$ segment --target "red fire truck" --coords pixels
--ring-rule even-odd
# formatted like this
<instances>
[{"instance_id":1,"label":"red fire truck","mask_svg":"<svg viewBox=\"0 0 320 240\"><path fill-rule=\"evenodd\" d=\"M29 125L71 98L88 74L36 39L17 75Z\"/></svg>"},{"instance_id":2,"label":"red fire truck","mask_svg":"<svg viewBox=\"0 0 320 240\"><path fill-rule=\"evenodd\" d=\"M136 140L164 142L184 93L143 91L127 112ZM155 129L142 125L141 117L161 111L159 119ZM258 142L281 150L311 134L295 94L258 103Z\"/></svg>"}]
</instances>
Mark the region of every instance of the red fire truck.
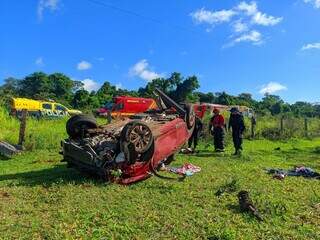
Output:
<instances>
[{"instance_id":1,"label":"red fire truck","mask_svg":"<svg viewBox=\"0 0 320 240\"><path fill-rule=\"evenodd\" d=\"M145 112L149 110L158 109L157 105L155 100L151 98L142 98L126 96L118 96L113 98L113 101L108 103L103 107L97 110L97 115L102 116L106 116L111 113L112 118L123 118L139 113Z\"/></svg>"}]
</instances>

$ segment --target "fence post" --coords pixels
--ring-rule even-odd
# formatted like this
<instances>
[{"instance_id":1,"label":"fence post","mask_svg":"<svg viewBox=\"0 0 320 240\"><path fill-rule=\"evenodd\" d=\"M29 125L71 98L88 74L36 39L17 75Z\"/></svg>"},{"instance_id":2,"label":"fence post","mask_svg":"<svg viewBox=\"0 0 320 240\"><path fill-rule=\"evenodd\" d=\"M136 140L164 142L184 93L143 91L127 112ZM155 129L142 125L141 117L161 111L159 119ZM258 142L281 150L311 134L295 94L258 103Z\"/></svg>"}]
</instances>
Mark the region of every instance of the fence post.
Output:
<instances>
[{"instance_id":1,"label":"fence post","mask_svg":"<svg viewBox=\"0 0 320 240\"><path fill-rule=\"evenodd\" d=\"M18 145L22 146L24 141L25 141L25 137L26 123L27 114L27 110L23 109L25 110L22 110L22 114L20 122L19 137Z\"/></svg>"},{"instance_id":2,"label":"fence post","mask_svg":"<svg viewBox=\"0 0 320 240\"><path fill-rule=\"evenodd\" d=\"M253 115L251 118L251 138L254 139L255 135L255 129L256 123L256 119Z\"/></svg>"},{"instance_id":3,"label":"fence post","mask_svg":"<svg viewBox=\"0 0 320 240\"><path fill-rule=\"evenodd\" d=\"M305 137L308 137L308 120L306 117L304 120L304 125Z\"/></svg>"},{"instance_id":4,"label":"fence post","mask_svg":"<svg viewBox=\"0 0 320 240\"><path fill-rule=\"evenodd\" d=\"M284 128L284 116L281 116L280 123L280 130L281 134L283 134Z\"/></svg>"}]
</instances>

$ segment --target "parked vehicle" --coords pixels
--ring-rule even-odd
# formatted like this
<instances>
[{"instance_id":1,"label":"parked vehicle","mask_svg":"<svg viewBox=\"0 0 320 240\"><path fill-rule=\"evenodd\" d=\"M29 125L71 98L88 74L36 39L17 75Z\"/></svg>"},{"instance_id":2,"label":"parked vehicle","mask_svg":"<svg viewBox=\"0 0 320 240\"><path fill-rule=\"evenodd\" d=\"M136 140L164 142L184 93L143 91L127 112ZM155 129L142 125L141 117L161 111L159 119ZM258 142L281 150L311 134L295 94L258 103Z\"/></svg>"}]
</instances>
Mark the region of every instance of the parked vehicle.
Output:
<instances>
[{"instance_id":1,"label":"parked vehicle","mask_svg":"<svg viewBox=\"0 0 320 240\"><path fill-rule=\"evenodd\" d=\"M29 116L40 117L45 117L43 116L52 117L61 117L69 115L73 116L74 115L81 114L82 112L78 110L69 109L63 105L62 104L48 101L43 101L24 98L12 98L11 105L11 110L10 114L14 116L20 117L22 113L22 110L27 110L27 112Z\"/></svg>"},{"instance_id":2,"label":"parked vehicle","mask_svg":"<svg viewBox=\"0 0 320 240\"><path fill-rule=\"evenodd\" d=\"M63 156L69 167L73 167L82 171L91 173L102 177L107 180L113 181L124 184L128 184L148 178L153 174L160 165L169 163L173 159L173 155L184 145L192 134L195 122L195 116L192 105L180 106L158 89L154 93L158 95L157 102L159 102L159 110L134 115L129 118L115 121L111 124L98 126L94 118L84 115L80 115L70 118L67 123L66 128L69 138L62 141ZM174 107L175 111L171 111Z\"/></svg>"},{"instance_id":3,"label":"parked vehicle","mask_svg":"<svg viewBox=\"0 0 320 240\"><path fill-rule=\"evenodd\" d=\"M107 103L105 106L97 110L97 115L100 116L107 116L109 111L111 114L112 118L123 118L131 116L138 113L142 113L147 111L150 110L158 109L158 107L154 99L150 98L141 98L125 96L117 96L119 97L114 97L112 102Z\"/></svg>"}]
</instances>

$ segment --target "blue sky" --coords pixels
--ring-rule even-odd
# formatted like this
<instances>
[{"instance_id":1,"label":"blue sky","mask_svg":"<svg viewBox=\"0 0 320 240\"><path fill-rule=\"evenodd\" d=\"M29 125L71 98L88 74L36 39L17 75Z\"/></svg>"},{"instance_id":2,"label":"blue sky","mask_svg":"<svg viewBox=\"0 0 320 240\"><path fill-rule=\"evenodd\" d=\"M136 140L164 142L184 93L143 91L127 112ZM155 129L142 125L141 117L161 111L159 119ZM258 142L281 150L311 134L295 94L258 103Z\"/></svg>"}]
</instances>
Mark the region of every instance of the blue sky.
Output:
<instances>
[{"instance_id":1,"label":"blue sky","mask_svg":"<svg viewBox=\"0 0 320 240\"><path fill-rule=\"evenodd\" d=\"M87 89L96 89L106 80L118 86L129 89L135 89L144 85L154 77L167 76L175 70L186 76L195 74L200 78L201 91L208 92L226 91L232 94L251 92L255 98L259 99L267 92L279 95L288 102L301 101L319 102L320 74L320 0L261 0L253 1L215 0L168 0L162 1L134 0L29 0L23 1L1 0L0 5L0 84L9 76L21 78L35 71L43 71L47 73L62 72L75 79L83 81Z\"/></svg>"}]
</instances>

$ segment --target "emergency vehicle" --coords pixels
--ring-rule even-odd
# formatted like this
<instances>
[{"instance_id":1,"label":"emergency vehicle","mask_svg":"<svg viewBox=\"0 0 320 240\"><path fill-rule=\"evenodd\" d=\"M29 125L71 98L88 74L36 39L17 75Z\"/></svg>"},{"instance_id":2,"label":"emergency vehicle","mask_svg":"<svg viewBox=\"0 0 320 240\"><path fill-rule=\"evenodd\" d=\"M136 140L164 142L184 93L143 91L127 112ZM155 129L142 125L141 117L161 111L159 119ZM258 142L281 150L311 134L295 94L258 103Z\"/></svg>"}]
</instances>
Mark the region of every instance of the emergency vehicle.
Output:
<instances>
[{"instance_id":1,"label":"emergency vehicle","mask_svg":"<svg viewBox=\"0 0 320 240\"><path fill-rule=\"evenodd\" d=\"M82 112L78 110L70 109L59 103L48 101L35 100L31 99L23 98L12 98L11 103L11 110L10 114L14 116L20 117L22 113L22 110L27 110L28 115L40 118L45 116L50 117L61 117L71 115L71 116L81 114Z\"/></svg>"},{"instance_id":2,"label":"emergency vehicle","mask_svg":"<svg viewBox=\"0 0 320 240\"><path fill-rule=\"evenodd\" d=\"M112 118L123 118L131 116L138 113L142 113L147 111L150 110L154 110L158 109L158 107L155 100L151 98L143 98L124 96L118 96L113 98L113 101L108 103L103 107L97 110L97 115L102 116L106 116L111 113Z\"/></svg>"}]
</instances>

